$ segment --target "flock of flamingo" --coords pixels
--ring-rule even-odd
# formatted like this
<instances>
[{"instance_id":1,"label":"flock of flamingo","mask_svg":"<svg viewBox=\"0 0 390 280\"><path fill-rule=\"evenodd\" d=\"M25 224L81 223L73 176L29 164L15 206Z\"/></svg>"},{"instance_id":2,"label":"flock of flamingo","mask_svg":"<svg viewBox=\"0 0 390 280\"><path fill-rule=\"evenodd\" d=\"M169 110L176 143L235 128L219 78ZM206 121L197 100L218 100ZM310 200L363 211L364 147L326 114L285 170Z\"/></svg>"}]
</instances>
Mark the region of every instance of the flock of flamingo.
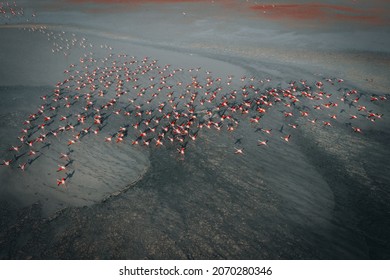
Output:
<instances>
[{"instance_id":1,"label":"flock of flamingo","mask_svg":"<svg viewBox=\"0 0 390 280\"><path fill-rule=\"evenodd\" d=\"M354 89L349 89L342 86L344 82L342 78L324 78L311 82L304 80L290 81L284 86L273 86L270 78L259 79L255 77L218 77L200 68L185 69L161 64L147 57L141 59L125 54L114 54L111 47L107 45L93 46L88 40L66 32L56 32L48 30L44 25L39 27L35 25L27 30L41 33L54 43L52 53L63 53L66 57L74 46L83 49L86 53L75 63L70 65L64 72L65 78L56 84L53 91L41 96L41 105L24 120L16 144L12 145L7 152L8 157L3 159L1 165L8 168L14 168L26 173L32 163L38 160L43 150L49 146L52 141L60 141L65 138L63 149L58 155L57 186L65 186L68 178L67 172L72 168L72 145L81 145L85 137L96 137L96 141L105 141L107 145L130 145L148 148L159 148L170 145L174 147L179 155L184 156L189 142L195 142L204 129L210 130L234 132L242 122L249 122L258 137L259 149L267 146L276 138L288 143L294 136L294 131L298 130L300 125L310 125L321 126L325 129L332 127L332 122L339 118L347 119L352 133L360 134L365 132L355 124L363 118L372 123L382 118L383 114L373 111L368 105L386 100L386 96L375 95L367 96ZM271 111L282 114L285 123L281 129L263 126L262 119ZM9 17L24 9L16 9L14 5L0 4L0 12ZM107 56L98 58L92 51L97 47L106 50ZM234 147L233 153L237 155L245 155L243 147ZM119 127L112 131L107 128L107 123L122 123ZM318 112L326 112L326 118L320 120ZM363 99L367 100L366 106L359 102ZM327 91L328 85L333 90Z\"/></svg>"},{"instance_id":2,"label":"flock of flamingo","mask_svg":"<svg viewBox=\"0 0 390 280\"><path fill-rule=\"evenodd\" d=\"M35 18L36 14L34 12L30 14L25 12L24 8L20 6L14 1L15 2L0 2L0 21L2 24L6 24L16 22L22 20L25 22L31 22L33 18Z\"/></svg>"}]
</instances>

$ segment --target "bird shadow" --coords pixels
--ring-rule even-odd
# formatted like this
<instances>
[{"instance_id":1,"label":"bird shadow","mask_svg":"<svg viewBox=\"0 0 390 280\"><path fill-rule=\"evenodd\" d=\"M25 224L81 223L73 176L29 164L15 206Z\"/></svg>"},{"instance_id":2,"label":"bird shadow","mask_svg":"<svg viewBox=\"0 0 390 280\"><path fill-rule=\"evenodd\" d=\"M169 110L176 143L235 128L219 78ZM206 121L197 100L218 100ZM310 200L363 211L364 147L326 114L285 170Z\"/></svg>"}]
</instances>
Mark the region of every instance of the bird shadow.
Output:
<instances>
[{"instance_id":1,"label":"bird shadow","mask_svg":"<svg viewBox=\"0 0 390 280\"><path fill-rule=\"evenodd\" d=\"M37 159L41 157L41 155L39 155L33 159L30 159L28 162L29 165L33 165L31 164L34 163Z\"/></svg>"},{"instance_id":2,"label":"bird shadow","mask_svg":"<svg viewBox=\"0 0 390 280\"><path fill-rule=\"evenodd\" d=\"M75 170L71 171L73 172L67 173L66 174L65 180L66 178L66 180L72 178L74 176L75 172Z\"/></svg>"}]
</instances>

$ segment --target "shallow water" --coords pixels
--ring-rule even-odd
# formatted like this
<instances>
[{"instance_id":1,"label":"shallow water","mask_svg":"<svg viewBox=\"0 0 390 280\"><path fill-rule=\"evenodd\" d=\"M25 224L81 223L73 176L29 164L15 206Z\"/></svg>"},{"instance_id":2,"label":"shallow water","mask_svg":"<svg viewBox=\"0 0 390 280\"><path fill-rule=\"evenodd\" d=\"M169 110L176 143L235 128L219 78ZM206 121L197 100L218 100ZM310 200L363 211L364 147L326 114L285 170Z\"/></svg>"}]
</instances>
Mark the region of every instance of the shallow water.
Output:
<instances>
[{"instance_id":1,"label":"shallow water","mask_svg":"<svg viewBox=\"0 0 390 280\"><path fill-rule=\"evenodd\" d=\"M305 152L311 162L326 179L325 186L331 190L329 201L319 205L325 197L317 197L315 206L312 195L303 196L300 190L309 170L296 169L297 182L286 172L279 172L279 179L267 172L270 167L258 162L258 157L237 160L227 151L229 144L223 141L215 146L203 145L205 141L219 140L223 137L203 136L198 145L189 151L184 162L176 157L176 152L169 149L159 149L151 153L151 169L139 183L121 195L87 208L77 208L65 210L52 220L40 220L39 205L21 211L18 219L11 221L1 220L8 230L2 233L3 239L9 241L2 245L3 258L41 258L164 259L186 258L207 259L260 259L264 258L279 259L377 259L388 258L388 217L386 201L389 194L383 185L367 186L345 175L332 156L323 152L306 139L301 139ZM297 191L282 193L277 182L287 181L288 188ZM274 159L274 169L278 169L279 159ZM374 158L380 160L383 155ZM310 186L317 187L317 183Z\"/></svg>"},{"instance_id":2,"label":"shallow water","mask_svg":"<svg viewBox=\"0 0 390 280\"><path fill-rule=\"evenodd\" d=\"M387 234L389 227L389 210L387 202L389 198L389 153L386 143L390 136L386 131L387 121L380 127L374 127L362 136L353 135L340 124L331 130L303 126L289 144L274 142L264 149L255 145L258 137L250 123L242 121L240 128L233 135L226 132L202 131L196 144L190 143L184 159L179 156L174 146L158 149L150 149L150 168L142 179L128 190L105 201L88 207L66 209L49 219L42 218L42 202L18 211L10 200L2 205L1 258L46 258L158 259L263 259L385 259L389 257L389 240ZM234 154L234 141L242 137L240 144L245 150L245 155L239 156ZM267 116L264 125L279 126L278 114ZM16 90L34 92L32 88L22 88ZM2 131L13 131L3 124Z\"/></svg>"},{"instance_id":3,"label":"shallow water","mask_svg":"<svg viewBox=\"0 0 390 280\"><path fill-rule=\"evenodd\" d=\"M360 259L388 259L390 255L390 210L388 202L390 198L389 130L390 126L387 116L390 110L387 103L372 105L375 110L384 113L384 119L372 126L360 123L366 132L362 135L353 134L341 118L330 130L302 124L287 145L279 139L263 148L256 145L259 135L244 116L240 128L232 133L202 130L196 143L189 143L185 158L181 158L173 146L148 149L142 147L136 151L144 165L149 167L141 179L125 191L138 161L127 162L127 157L131 151L97 145L93 139L77 151L81 157L76 160L79 178L89 175L86 185L79 181L75 188L108 188L107 192L86 204L68 196L65 205L50 206L51 199L44 195L39 199L22 190L9 190L15 183L15 174L1 169L0 257L4 259L95 259ZM184 50L170 46L157 50L150 44L128 44L128 40L116 38L113 43L117 49L141 56L151 53L163 63L175 60L176 66L212 68L213 74L223 76L233 72L238 76L242 74L272 79L272 86L283 86L291 80L307 79L312 80L349 73L348 87L362 88L364 104L369 104L371 85L359 79L366 74L384 69L372 64L350 73L353 64L343 66L328 64L309 63L288 52L283 59L241 56L228 52L218 55L201 47ZM41 92L52 88L27 86L23 87L1 87L1 98L0 146L3 154L15 138L21 121L39 104ZM63 78L57 71L62 71L68 61L49 60L47 72L33 73L38 61L33 60L29 68L18 66L25 74L21 80L17 80L17 71L6 71L13 62L13 57L1 57L6 63L4 84L28 84L34 82L38 84ZM112 174L120 163L105 164L105 176L95 179L92 173L100 174L100 164L108 153L113 154L113 161L126 162L116 174ZM263 124L278 130L283 122L281 114L276 110L265 117ZM10 40L1 45L8 53L23 31L2 31ZM51 49L46 45L47 50L35 49L37 60ZM234 155L234 146L244 147L245 155ZM49 166L41 165L31 176L42 173ZM93 160L94 166L89 171L80 167ZM90 34L98 45L105 36ZM372 87L375 92L384 93L376 80L378 87ZM53 216L54 211L68 206L83 206L63 209ZM41 43L33 33L26 37ZM53 175L45 175L36 179L45 180ZM23 58L23 45L18 50ZM326 60L328 56L324 55L317 61ZM99 160L83 158L83 154ZM326 113L319 113L320 118L326 117ZM24 195L23 204L17 201ZM352 61L349 56L343 62Z\"/></svg>"}]
</instances>

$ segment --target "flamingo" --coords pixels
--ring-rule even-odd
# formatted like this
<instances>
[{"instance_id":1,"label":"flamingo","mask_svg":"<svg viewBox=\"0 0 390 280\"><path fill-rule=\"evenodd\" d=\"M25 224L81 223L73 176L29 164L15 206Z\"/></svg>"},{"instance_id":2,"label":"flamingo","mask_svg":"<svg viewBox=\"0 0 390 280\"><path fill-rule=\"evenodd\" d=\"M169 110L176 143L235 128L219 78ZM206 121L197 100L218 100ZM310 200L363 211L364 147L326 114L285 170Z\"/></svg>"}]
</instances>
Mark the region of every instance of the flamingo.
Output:
<instances>
[{"instance_id":1,"label":"flamingo","mask_svg":"<svg viewBox=\"0 0 390 280\"><path fill-rule=\"evenodd\" d=\"M14 151L19 152L19 150L21 146L11 146L13 147L9 148L10 151Z\"/></svg>"},{"instance_id":2,"label":"flamingo","mask_svg":"<svg viewBox=\"0 0 390 280\"><path fill-rule=\"evenodd\" d=\"M21 171L25 171L27 164L28 163L26 163L19 164L19 167L17 167L21 169Z\"/></svg>"},{"instance_id":3,"label":"flamingo","mask_svg":"<svg viewBox=\"0 0 390 280\"><path fill-rule=\"evenodd\" d=\"M10 165L12 161L13 160L3 160L3 163L0 165L9 166L10 166Z\"/></svg>"},{"instance_id":4,"label":"flamingo","mask_svg":"<svg viewBox=\"0 0 390 280\"><path fill-rule=\"evenodd\" d=\"M267 146L268 140L258 140L258 146Z\"/></svg>"},{"instance_id":5,"label":"flamingo","mask_svg":"<svg viewBox=\"0 0 390 280\"><path fill-rule=\"evenodd\" d=\"M291 137L290 133L289 135L287 135L280 138L287 142L289 142L289 141Z\"/></svg>"},{"instance_id":6,"label":"flamingo","mask_svg":"<svg viewBox=\"0 0 390 280\"><path fill-rule=\"evenodd\" d=\"M65 153L61 153L60 156L61 159L65 159L65 160L69 161L69 155Z\"/></svg>"},{"instance_id":7,"label":"flamingo","mask_svg":"<svg viewBox=\"0 0 390 280\"><path fill-rule=\"evenodd\" d=\"M271 134L272 129L261 129L261 131L265 132L267 134Z\"/></svg>"},{"instance_id":8,"label":"flamingo","mask_svg":"<svg viewBox=\"0 0 390 280\"><path fill-rule=\"evenodd\" d=\"M58 172L65 171L66 170L66 166L62 165L58 165L57 173Z\"/></svg>"},{"instance_id":9,"label":"flamingo","mask_svg":"<svg viewBox=\"0 0 390 280\"><path fill-rule=\"evenodd\" d=\"M185 147L181 147L180 150L178 147L177 151L180 153L178 154L184 155L185 153Z\"/></svg>"},{"instance_id":10,"label":"flamingo","mask_svg":"<svg viewBox=\"0 0 390 280\"><path fill-rule=\"evenodd\" d=\"M66 181L66 178L60 178L62 179L57 179L57 186L64 185L65 185Z\"/></svg>"},{"instance_id":11,"label":"flamingo","mask_svg":"<svg viewBox=\"0 0 390 280\"><path fill-rule=\"evenodd\" d=\"M164 143L160 140L162 139L155 139L156 143L156 146L162 146L163 144Z\"/></svg>"}]
</instances>

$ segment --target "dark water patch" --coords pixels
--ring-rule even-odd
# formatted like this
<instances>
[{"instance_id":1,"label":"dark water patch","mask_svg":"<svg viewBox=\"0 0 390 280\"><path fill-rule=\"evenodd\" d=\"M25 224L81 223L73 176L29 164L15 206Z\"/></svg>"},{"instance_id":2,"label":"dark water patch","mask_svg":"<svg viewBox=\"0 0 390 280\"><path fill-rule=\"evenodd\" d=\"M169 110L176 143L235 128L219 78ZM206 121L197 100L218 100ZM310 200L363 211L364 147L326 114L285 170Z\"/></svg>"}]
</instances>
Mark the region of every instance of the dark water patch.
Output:
<instances>
[{"instance_id":1,"label":"dark water patch","mask_svg":"<svg viewBox=\"0 0 390 280\"><path fill-rule=\"evenodd\" d=\"M335 226L331 239L338 248L342 248L345 254L330 256L328 258L377 259L388 259L390 255L390 239L387 233L390 231L390 210L388 203L390 196L390 179L389 175L390 167L388 160L390 153L382 138L375 138L374 134L384 136L384 132L377 132L366 138L365 143L365 148L356 154L356 162L348 163L348 165L336 155L328 152L315 143L314 139L306 138L302 133L298 136L303 144L300 147L329 185L334 195L335 204L332 221ZM366 179L358 175L354 176L349 167L351 163L352 167L357 164L363 164Z\"/></svg>"}]
</instances>

